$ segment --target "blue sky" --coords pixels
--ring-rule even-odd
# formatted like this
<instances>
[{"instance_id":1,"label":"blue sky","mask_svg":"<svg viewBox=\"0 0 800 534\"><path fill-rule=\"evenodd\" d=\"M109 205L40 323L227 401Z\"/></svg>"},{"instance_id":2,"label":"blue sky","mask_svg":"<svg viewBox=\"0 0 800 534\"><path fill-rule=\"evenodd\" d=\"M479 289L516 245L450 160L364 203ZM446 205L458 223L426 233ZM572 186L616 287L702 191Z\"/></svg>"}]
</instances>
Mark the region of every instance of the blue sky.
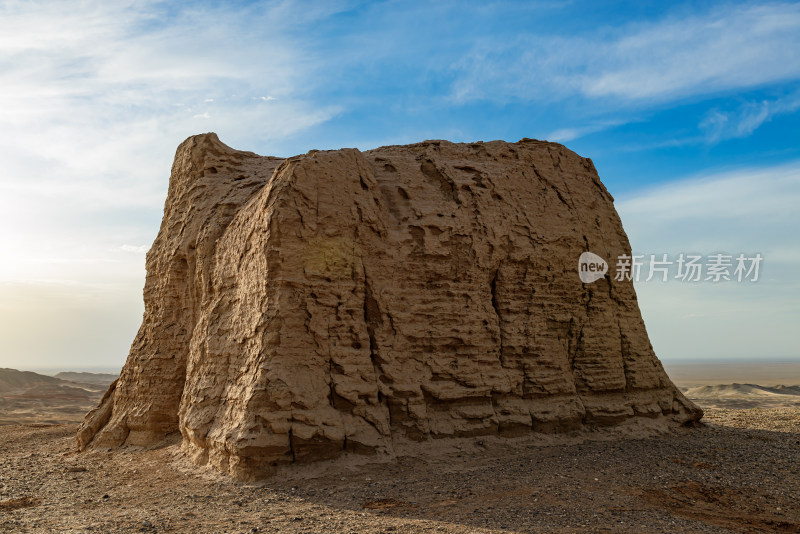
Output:
<instances>
[{"instance_id":1,"label":"blue sky","mask_svg":"<svg viewBox=\"0 0 800 534\"><path fill-rule=\"evenodd\" d=\"M141 319L144 254L158 230L174 148L187 136L213 130L232 147L278 156L339 147L370 148L434 138L467 141L532 137L560 142L593 161L616 202L635 250L641 253L762 253L764 277L755 284L638 283L639 299L656 352L666 359L800 358L792 333L800 319L800 285L793 274L800 260L800 33L800 3L709 2L293 2L88 2L0 0L0 367L111 367L121 365Z\"/></svg>"}]
</instances>

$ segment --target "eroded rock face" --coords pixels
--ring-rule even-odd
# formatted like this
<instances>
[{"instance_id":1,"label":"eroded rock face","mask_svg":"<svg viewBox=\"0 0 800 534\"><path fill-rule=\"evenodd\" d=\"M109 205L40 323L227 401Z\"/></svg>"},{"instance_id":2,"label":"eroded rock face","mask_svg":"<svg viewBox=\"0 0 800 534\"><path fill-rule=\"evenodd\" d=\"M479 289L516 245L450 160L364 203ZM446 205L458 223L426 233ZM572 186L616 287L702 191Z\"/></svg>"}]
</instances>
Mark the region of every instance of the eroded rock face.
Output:
<instances>
[{"instance_id":1,"label":"eroded rock face","mask_svg":"<svg viewBox=\"0 0 800 534\"><path fill-rule=\"evenodd\" d=\"M391 452L396 441L494 434L513 436L617 424L631 418L651 418L669 425L696 421L703 415L668 379L649 342L631 282L607 276L589 285L580 282L576 260L587 249L607 259L630 253L630 246L610 197L590 161L556 144L530 140L465 144L436 141L370 150L314 151L285 160L232 150L210 133L189 138L177 150L161 230L147 257L144 319L120 378L78 431L78 446L153 445L180 432L184 450L200 463L209 462L234 475L267 474L275 465L334 457L345 451L361 453Z\"/></svg>"}]
</instances>

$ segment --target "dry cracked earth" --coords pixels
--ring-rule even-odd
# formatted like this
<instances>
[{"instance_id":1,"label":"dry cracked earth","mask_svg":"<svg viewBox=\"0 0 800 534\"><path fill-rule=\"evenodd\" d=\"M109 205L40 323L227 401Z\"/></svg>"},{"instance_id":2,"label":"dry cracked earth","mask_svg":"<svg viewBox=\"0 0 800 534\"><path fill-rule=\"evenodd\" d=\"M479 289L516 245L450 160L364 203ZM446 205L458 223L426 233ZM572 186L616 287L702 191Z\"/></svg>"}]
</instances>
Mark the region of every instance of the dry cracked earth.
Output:
<instances>
[{"instance_id":1,"label":"dry cracked earth","mask_svg":"<svg viewBox=\"0 0 800 534\"><path fill-rule=\"evenodd\" d=\"M457 533L544 532L800 532L800 407L744 409L708 409L704 426L656 438L603 440L603 434L566 437L557 442L540 438L465 440L427 446L391 464L338 462L289 469L261 483L237 482L186 463L175 445L151 450L75 453L74 424L25 424L0 426L0 532L148 533L163 532L242 533L382 533L448 532Z\"/></svg>"}]
</instances>

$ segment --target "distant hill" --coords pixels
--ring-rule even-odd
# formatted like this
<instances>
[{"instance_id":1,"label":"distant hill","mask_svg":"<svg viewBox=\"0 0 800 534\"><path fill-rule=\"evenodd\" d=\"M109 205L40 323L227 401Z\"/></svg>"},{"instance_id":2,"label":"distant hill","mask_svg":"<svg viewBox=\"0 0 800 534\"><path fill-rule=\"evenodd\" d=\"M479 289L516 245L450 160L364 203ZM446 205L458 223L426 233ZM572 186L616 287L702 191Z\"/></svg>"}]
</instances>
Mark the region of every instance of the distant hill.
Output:
<instances>
[{"instance_id":1,"label":"distant hill","mask_svg":"<svg viewBox=\"0 0 800 534\"><path fill-rule=\"evenodd\" d=\"M28 371L22 371L6 368L0 368L0 394L10 393L35 387L50 386L56 386L64 383L59 378L43 375Z\"/></svg>"},{"instance_id":2,"label":"distant hill","mask_svg":"<svg viewBox=\"0 0 800 534\"><path fill-rule=\"evenodd\" d=\"M2 367L0 371L0 397L31 398L41 397L46 398L72 398L93 396L104 391L118 376L111 374L80 372L61 372L54 376L49 376L29 371L21 371Z\"/></svg>"},{"instance_id":3,"label":"distant hill","mask_svg":"<svg viewBox=\"0 0 800 534\"><path fill-rule=\"evenodd\" d=\"M115 374L103 373L77 372L60 372L54 375L56 378L67 381L82 384L86 384L106 387L119 377Z\"/></svg>"},{"instance_id":4,"label":"distant hill","mask_svg":"<svg viewBox=\"0 0 800 534\"><path fill-rule=\"evenodd\" d=\"M761 396L771 397L778 396L800 396L800 386L785 386L781 385L773 387L769 387L752 384L741 384L735 383L733 384L694 387L685 390L685 394L690 398L699 397Z\"/></svg>"},{"instance_id":5,"label":"distant hill","mask_svg":"<svg viewBox=\"0 0 800 534\"><path fill-rule=\"evenodd\" d=\"M75 423L81 421L86 413L94 407L115 376L89 373L62 373L57 377L49 376L33 372L2 368L0 372L0 426L12 424L38 424ZM66 381L62 377L71 378Z\"/></svg>"}]
</instances>

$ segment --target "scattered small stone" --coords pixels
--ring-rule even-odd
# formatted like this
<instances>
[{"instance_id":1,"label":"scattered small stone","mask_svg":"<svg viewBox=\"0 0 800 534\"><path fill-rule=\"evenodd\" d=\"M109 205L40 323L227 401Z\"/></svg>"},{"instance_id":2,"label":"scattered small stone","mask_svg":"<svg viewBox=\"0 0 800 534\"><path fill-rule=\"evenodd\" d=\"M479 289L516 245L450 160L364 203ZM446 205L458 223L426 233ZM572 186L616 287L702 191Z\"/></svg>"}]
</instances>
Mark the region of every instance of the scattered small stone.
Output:
<instances>
[{"instance_id":1,"label":"scattered small stone","mask_svg":"<svg viewBox=\"0 0 800 534\"><path fill-rule=\"evenodd\" d=\"M116 476L127 476L128 458L101 463L86 455L88 472L78 477L63 474L76 460L59 452L72 446L74 435L70 427L54 437L7 425L0 434L0 532L232 532L255 534L266 531L322 534L438 532L499 534L518 531L613 532L620 530L711 533L731 530L800 531L800 511L794 502L800 493L800 450L797 446L800 408L751 410L707 409L708 426L662 437L613 441L554 442L536 445L523 440L515 444L485 440L490 446L467 464L422 448L403 460L403 469L377 465L347 466L348 470L304 477L299 469L288 479L271 478L255 491L227 478L197 476L175 468L174 455L164 449L136 452L143 476L127 478L109 494L95 495ZM19 455L38 450L36 466L19 462ZM137 509L155 515L153 521L131 518ZM24 498L35 482L37 494ZM696 465L708 463L714 469L698 469ZM46 502L47 509L29 508ZM299 493L286 493L293 486Z\"/></svg>"}]
</instances>

